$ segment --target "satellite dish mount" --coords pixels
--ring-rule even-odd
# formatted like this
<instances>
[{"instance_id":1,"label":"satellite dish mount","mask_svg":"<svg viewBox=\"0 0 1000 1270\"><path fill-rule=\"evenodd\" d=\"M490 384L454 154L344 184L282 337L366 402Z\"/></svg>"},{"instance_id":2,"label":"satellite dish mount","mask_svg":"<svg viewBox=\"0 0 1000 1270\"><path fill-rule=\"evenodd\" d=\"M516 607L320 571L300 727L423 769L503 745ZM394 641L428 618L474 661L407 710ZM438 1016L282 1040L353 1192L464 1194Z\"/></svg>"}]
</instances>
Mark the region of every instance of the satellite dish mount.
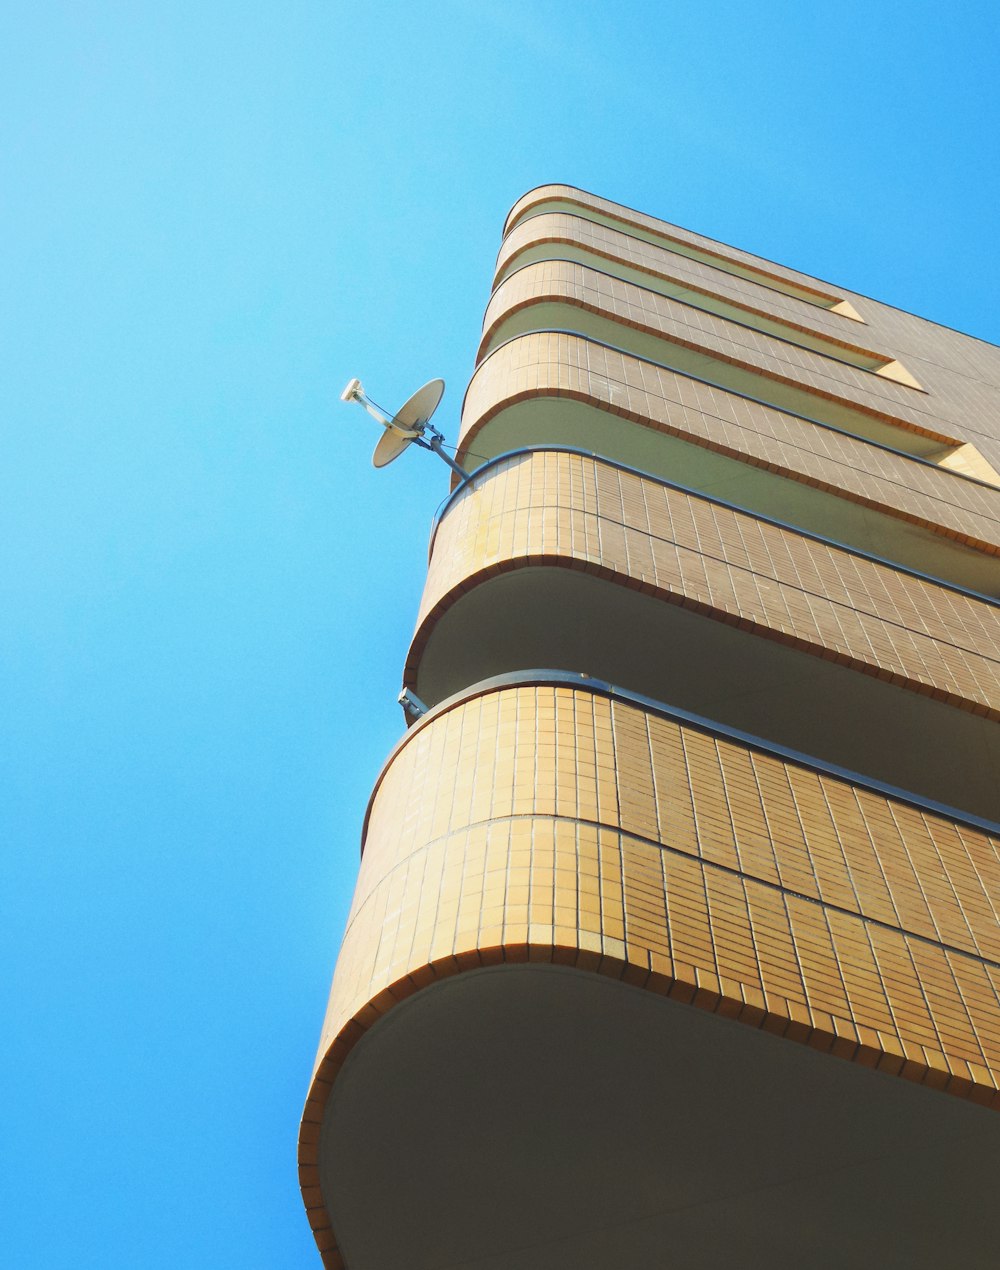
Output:
<instances>
[{"instance_id":1,"label":"satellite dish mount","mask_svg":"<svg viewBox=\"0 0 1000 1270\"><path fill-rule=\"evenodd\" d=\"M429 422L443 395L445 385L442 379L433 379L416 391L391 418L366 395L359 379L352 379L341 394L341 399L346 402L356 401L385 429L373 453L373 465L378 468L386 466L396 458L412 443L437 454L464 482L470 475L443 450L444 435Z\"/></svg>"}]
</instances>

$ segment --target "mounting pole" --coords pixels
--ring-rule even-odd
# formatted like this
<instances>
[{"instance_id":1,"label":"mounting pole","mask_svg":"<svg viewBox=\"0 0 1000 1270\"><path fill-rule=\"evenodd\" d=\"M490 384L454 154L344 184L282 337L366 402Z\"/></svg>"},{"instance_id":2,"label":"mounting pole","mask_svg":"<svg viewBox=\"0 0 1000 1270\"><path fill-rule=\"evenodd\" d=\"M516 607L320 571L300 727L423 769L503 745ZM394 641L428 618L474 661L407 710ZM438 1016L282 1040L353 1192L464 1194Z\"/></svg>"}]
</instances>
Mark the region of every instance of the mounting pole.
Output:
<instances>
[{"instance_id":1,"label":"mounting pole","mask_svg":"<svg viewBox=\"0 0 1000 1270\"><path fill-rule=\"evenodd\" d=\"M442 447L444 440L443 434L428 422L424 427L422 434L416 438L416 444L435 453L464 481L468 480L470 474L463 469L457 462L444 452ZM428 433L431 437L430 442L425 439Z\"/></svg>"}]
</instances>

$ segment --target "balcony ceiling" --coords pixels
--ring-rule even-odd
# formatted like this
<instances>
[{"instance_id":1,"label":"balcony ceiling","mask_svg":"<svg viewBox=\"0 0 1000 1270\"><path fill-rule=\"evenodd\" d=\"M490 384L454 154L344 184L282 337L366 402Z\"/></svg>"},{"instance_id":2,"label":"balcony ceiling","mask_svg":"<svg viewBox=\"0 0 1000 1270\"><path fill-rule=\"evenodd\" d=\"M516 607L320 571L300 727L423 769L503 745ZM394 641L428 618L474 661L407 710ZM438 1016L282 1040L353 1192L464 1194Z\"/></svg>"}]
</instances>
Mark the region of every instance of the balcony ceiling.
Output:
<instances>
[{"instance_id":1,"label":"balcony ceiling","mask_svg":"<svg viewBox=\"0 0 1000 1270\"><path fill-rule=\"evenodd\" d=\"M331 1093L321 1141L321 1183L340 1249L350 1270L650 1270L743 1267L993 1267L1000 1242L1000 1212L994 1198L1000 1159L1000 1117L979 1107L597 975L553 965L508 965L461 974L418 992L377 1023L351 1053Z\"/></svg>"},{"instance_id":2,"label":"balcony ceiling","mask_svg":"<svg viewBox=\"0 0 1000 1270\"><path fill-rule=\"evenodd\" d=\"M434 705L465 686L497 675L540 668L581 672L809 755L995 821L1000 821L1000 730L993 721L806 652L792 648L620 585L564 567L522 567L484 582L465 593L438 618L422 652L414 686L420 698Z\"/></svg>"}]
</instances>

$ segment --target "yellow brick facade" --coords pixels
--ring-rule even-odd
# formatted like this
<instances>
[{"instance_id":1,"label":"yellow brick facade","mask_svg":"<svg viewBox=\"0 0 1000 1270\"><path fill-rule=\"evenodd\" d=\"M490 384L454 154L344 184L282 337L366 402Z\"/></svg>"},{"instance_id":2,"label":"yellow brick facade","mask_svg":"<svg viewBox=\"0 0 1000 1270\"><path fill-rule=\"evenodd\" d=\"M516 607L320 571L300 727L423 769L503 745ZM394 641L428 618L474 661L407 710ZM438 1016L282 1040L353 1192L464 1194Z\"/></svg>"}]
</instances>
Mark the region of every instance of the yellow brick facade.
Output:
<instances>
[{"instance_id":1,"label":"yellow brick facade","mask_svg":"<svg viewBox=\"0 0 1000 1270\"><path fill-rule=\"evenodd\" d=\"M694 443L910 521L994 554L1000 553L1000 490L973 481L957 482L951 472L912 460L755 402L731 394L569 333L527 334L501 346L483 362L472 379L463 408L460 455L474 452L484 425L514 403L552 397L584 402L612 415L688 439Z\"/></svg>"},{"instance_id":2,"label":"yellow brick facade","mask_svg":"<svg viewBox=\"0 0 1000 1270\"><path fill-rule=\"evenodd\" d=\"M326 1093L353 1044L393 1005L438 978L502 961L549 960L606 974L845 1058L991 1106L1000 1106L1000 938L995 901L1000 891L1000 839L975 828L685 725L634 704L581 689L545 685L491 691L445 710L412 732L390 762L373 798L359 881L338 966L303 1134L303 1180L321 1241L327 1228L316 1172L315 1145Z\"/></svg>"},{"instance_id":3,"label":"yellow brick facade","mask_svg":"<svg viewBox=\"0 0 1000 1270\"><path fill-rule=\"evenodd\" d=\"M438 528L408 672L415 671L436 617L476 579L526 565L581 568L630 586L640 586L667 602L700 607L720 620L742 624L764 634L991 718L1000 718L1000 611L996 607L753 517L582 455L544 452L515 457L493 466L467 486L449 507Z\"/></svg>"},{"instance_id":4,"label":"yellow brick facade","mask_svg":"<svg viewBox=\"0 0 1000 1270\"><path fill-rule=\"evenodd\" d=\"M463 406L458 457L474 474L451 495L433 531L428 576L403 680L413 690L440 627L486 585L519 571L557 570L673 607L919 697L992 729L1000 720L1000 496L989 465L1000 465L1000 349L568 186L552 185L525 194L508 216L475 370ZM299 1138L302 1194L325 1266L345 1266L320 1181L324 1112L338 1074L357 1043L402 1001L450 975L505 963L550 962L605 976L990 1109L1000 1109L1000 825L916 792L886 788L872 771L843 771L826 761L600 680L586 664L479 675L412 724L386 763L369 804L360 870ZM631 466L615 448L626 423L655 446L667 437L736 463L737 474L768 474L919 531L915 551L928 547L927 569L810 532L808 503L795 524L742 508L737 476L725 498ZM637 333L856 412L836 426L716 383L628 349ZM937 574L936 543L969 554L984 589ZM517 415L558 402L562 432L523 438L543 415ZM970 480L948 468L933 446L968 446ZM615 341L573 329L574 313L616 325ZM590 453L574 452L573 420L587 411ZM561 315L559 329L528 329L532 312ZM864 434L865 418L890 431Z\"/></svg>"}]
</instances>

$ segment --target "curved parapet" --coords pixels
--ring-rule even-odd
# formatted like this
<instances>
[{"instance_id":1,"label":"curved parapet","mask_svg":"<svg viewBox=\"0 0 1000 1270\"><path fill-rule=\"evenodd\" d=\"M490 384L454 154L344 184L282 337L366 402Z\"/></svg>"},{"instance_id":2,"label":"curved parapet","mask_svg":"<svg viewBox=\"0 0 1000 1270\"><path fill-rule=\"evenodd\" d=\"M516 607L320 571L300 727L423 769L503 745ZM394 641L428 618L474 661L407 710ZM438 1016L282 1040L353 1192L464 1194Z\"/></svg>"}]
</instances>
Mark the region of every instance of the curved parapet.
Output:
<instances>
[{"instance_id":1,"label":"curved parapet","mask_svg":"<svg viewBox=\"0 0 1000 1270\"><path fill-rule=\"evenodd\" d=\"M965 1255L995 1238L990 1199L998 1142L995 1124L929 1088L995 1107L1000 1069L1000 939L987 895L999 880L996 834L608 689L539 675L524 684L471 689L413 727L388 763L371 802L360 877L338 965L300 1144L303 1191L326 1266L431 1269L481 1257L520 1267L660 1266L665 1237L681 1259L714 1252L720 1265L748 1247L740 1200L752 1175L754 1219L770 1232L789 1224L789 1252L811 1222L835 1254L888 1231L901 1258L915 1238L945 1256L953 1224L944 1216L918 1235L901 1216L925 1204L979 1214L963 1231ZM683 1211L705 1189L736 1204L711 1236ZM831 1166L818 1195L808 1181L820 1156ZM851 1062L819 1061L813 1049Z\"/></svg>"},{"instance_id":2,"label":"curved parapet","mask_svg":"<svg viewBox=\"0 0 1000 1270\"><path fill-rule=\"evenodd\" d=\"M299 1140L303 1195L326 1266L365 1270L659 1270L670 1265L992 1265L1000 1242L1000 1211L992 1200L999 1152L1000 1050L1000 438L1000 349L571 187L553 184L527 194L511 211L460 428L457 477L432 529L428 580L403 676L408 730L385 766L369 805L360 871Z\"/></svg>"},{"instance_id":3,"label":"curved parapet","mask_svg":"<svg viewBox=\"0 0 1000 1270\"><path fill-rule=\"evenodd\" d=\"M550 443L587 448L659 475L676 477L676 464L706 459L696 451L738 461L740 469L713 468L704 478L716 485L739 474L741 488L757 479L747 466L785 478L776 501L793 504L789 481L806 486L989 553L1000 554L1000 490L914 458L735 393L576 334L550 331L519 335L493 351L474 373L464 402L458 459L470 466L513 448ZM665 447L664 438L685 442L686 450Z\"/></svg>"},{"instance_id":4,"label":"curved parapet","mask_svg":"<svg viewBox=\"0 0 1000 1270\"><path fill-rule=\"evenodd\" d=\"M422 606L403 679L421 698L434 704L471 681L537 664L583 671L696 711L911 789L961 789L959 805L1000 814L992 772L1000 768L1000 657L1000 606L943 587L586 454L537 451L498 460L453 497L437 529ZM928 737L919 755L902 743L911 728Z\"/></svg>"},{"instance_id":5,"label":"curved parapet","mask_svg":"<svg viewBox=\"0 0 1000 1270\"><path fill-rule=\"evenodd\" d=\"M581 227L568 217L541 217L531 224L532 233L516 231L501 250L494 292L521 272L539 265L574 264L597 275L720 317L865 370L874 371L889 379L899 375L889 367L896 359L859 343L844 341L840 328L830 331L825 323L816 321L813 313L777 312L755 305L752 298L706 270L687 267L692 261L666 262L635 255L628 237L621 243L594 239L586 230L594 228L584 221ZM597 282L597 288L608 289L609 283Z\"/></svg>"},{"instance_id":6,"label":"curved parapet","mask_svg":"<svg viewBox=\"0 0 1000 1270\"><path fill-rule=\"evenodd\" d=\"M1000 720L1000 609L854 555L582 453L534 451L497 462L453 499L438 528L407 673L415 672L435 618L477 581L527 567L551 566L592 573L672 603L709 611L721 621L760 629L770 636L988 717Z\"/></svg>"},{"instance_id":7,"label":"curved parapet","mask_svg":"<svg viewBox=\"0 0 1000 1270\"><path fill-rule=\"evenodd\" d=\"M954 431L977 450L976 473L988 481L998 481L1000 446L991 422L1000 412L1000 351L997 347L863 296L844 292L766 260L568 187L543 187L521 200L509 219L498 262L496 283L523 264L564 256L653 290L674 291L679 282L749 310L748 325L770 330L769 321L779 322L778 335L795 343L798 337L787 329L796 327L844 345L850 363L858 352L879 356L868 384L878 398L879 378L927 391L926 399L912 392L899 397L900 412L925 412L938 420L938 431Z\"/></svg>"},{"instance_id":8,"label":"curved parapet","mask_svg":"<svg viewBox=\"0 0 1000 1270\"><path fill-rule=\"evenodd\" d=\"M922 404L923 394L883 377L875 368L886 363L869 353L867 367L848 361L846 351L813 336L783 329L774 323L770 332L729 305L694 304L690 293L662 294L569 260L552 260L526 265L500 284L487 307L480 357L513 336L532 330L572 330L659 364L683 371L724 388L914 454L927 455L958 442L954 432Z\"/></svg>"},{"instance_id":9,"label":"curved parapet","mask_svg":"<svg viewBox=\"0 0 1000 1270\"><path fill-rule=\"evenodd\" d=\"M545 214L568 214L587 219L593 224L610 228L675 255L683 255L783 296L790 297L859 322L864 321L855 308L834 290L805 275L674 225L568 186L544 186L530 192L515 205L507 219L504 230L505 240L529 219Z\"/></svg>"},{"instance_id":10,"label":"curved parapet","mask_svg":"<svg viewBox=\"0 0 1000 1270\"><path fill-rule=\"evenodd\" d=\"M515 226L504 239L499 251L494 274L494 288L527 264L554 259L569 259L665 295L682 285L784 323L819 332L827 339L843 341L847 347L864 328L846 327L833 311L820 308L795 295L776 292L769 288L762 295L760 285L754 279L718 269L707 259L690 256L627 232L622 226L597 223L576 211L543 211Z\"/></svg>"}]
</instances>

